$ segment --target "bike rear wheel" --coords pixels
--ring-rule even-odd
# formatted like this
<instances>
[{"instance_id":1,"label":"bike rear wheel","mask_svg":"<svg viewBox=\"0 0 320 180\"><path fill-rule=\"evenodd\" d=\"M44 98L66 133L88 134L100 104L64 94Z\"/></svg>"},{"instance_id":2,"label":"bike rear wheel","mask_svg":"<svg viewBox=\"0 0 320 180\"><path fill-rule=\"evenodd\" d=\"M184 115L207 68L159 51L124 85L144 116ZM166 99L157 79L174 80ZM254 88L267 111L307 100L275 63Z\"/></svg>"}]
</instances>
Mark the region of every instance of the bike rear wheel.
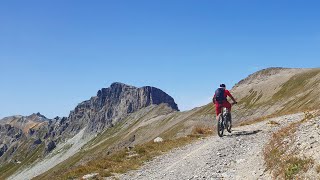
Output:
<instances>
[{"instance_id":1,"label":"bike rear wheel","mask_svg":"<svg viewBox=\"0 0 320 180\"><path fill-rule=\"evenodd\" d=\"M223 137L223 133L224 129L223 120L222 113L219 117L217 127L219 137Z\"/></svg>"}]
</instances>

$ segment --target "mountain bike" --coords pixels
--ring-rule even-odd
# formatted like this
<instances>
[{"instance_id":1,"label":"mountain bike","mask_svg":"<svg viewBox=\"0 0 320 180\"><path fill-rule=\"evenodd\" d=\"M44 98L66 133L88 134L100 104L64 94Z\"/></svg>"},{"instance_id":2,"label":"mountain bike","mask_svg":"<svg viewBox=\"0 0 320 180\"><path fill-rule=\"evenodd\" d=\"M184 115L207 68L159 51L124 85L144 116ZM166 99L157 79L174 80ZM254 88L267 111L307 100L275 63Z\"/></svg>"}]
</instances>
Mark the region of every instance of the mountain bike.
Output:
<instances>
[{"instance_id":1,"label":"mountain bike","mask_svg":"<svg viewBox=\"0 0 320 180\"><path fill-rule=\"evenodd\" d=\"M230 133L231 133L232 123L231 113L229 111L226 107L221 107L221 109L222 109L220 114L219 115L218 123L217 127L218 131L218 135L221 137L223 137L224 129L225 129ZM231 104L234 105L234 103Z\"/></svg>"}]
</instances>

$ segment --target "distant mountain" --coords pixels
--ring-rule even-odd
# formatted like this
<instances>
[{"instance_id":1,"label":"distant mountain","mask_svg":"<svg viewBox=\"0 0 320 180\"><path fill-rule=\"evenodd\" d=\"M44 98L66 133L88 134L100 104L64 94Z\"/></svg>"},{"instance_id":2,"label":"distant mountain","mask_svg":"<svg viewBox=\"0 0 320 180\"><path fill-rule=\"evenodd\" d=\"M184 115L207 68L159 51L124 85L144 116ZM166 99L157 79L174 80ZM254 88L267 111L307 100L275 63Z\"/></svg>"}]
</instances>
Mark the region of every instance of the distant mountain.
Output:
<instances>
[{"instance_id":1,"label":"distant mountain","mask_svg":"<svg viewBox=\"0 0 320 180\"><path fill-rule=\"evenodd\" d=\"M48 123L49 119L39 113L35 113L29 116L13 116L4 118L0 120L0 164L13 161L14 160L10 158L23 149L19 147L29 144L29 149L24 149L24 153L26 154L33 151L37 145L41 143L41 140L37 137L33 136L34 132L40 129Z\"/></svg>"},{"instance_id":2,"label":"distant mountain","mask_svg":"<svg viewBox=\"0 0 320 180\"><path fill-rule=\"evenodd\" d=\"M108 88L103 88L97 92L97 96L93 97L89 100L81 103L71 112L67 121L63 122L61 126L70 125L64 131L72 131L75 129L81 129L87 126L86 132L90 133L93 132L100 132L104 129L112 126L123 119L129 114L151 105L158 105L164 103L166 104L174 110L179 111L178 107L173 98L161 90L154 87L145 86L147 87L138 88L124 84L120 83L114 83Z\"/></svg>"},{"instance_id":3,"label":"distant mountain","mask_svg":"<svg viewBox=\"0 0 320 180\"><path fill-rule=\"evenodd\" d=\"M50 120L45 117L45 116L39 113L35 113L29 116L14 116L6 117L0 120L0 125L8 124L16 128L18 128L22 130L26 133L27 133L29 129L34 128L43 124Z\"/></svg>"}]
</instances>

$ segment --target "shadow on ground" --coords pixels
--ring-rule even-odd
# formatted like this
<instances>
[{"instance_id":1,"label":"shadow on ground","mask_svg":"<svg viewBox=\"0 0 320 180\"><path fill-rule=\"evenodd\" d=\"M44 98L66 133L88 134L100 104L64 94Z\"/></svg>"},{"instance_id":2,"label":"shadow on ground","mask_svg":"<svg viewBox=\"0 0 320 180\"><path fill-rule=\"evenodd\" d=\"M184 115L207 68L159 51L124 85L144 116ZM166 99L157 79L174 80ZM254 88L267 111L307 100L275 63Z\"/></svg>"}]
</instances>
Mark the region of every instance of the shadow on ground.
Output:
<instances>
[{"instance_id":1,"label":"shadow on ground","mask_svg":"<svg viewBox=\"0 0 320 180\"><path fill-rule=\"evenodd\" d=\"M236 136L241 136L252 135L256 134L262 131L262 130L247 131L240 131L234 130L233 129L232 134L228 134L225 136L233 137L234 136L238 137Z\"/></svg>"}]
</instances>

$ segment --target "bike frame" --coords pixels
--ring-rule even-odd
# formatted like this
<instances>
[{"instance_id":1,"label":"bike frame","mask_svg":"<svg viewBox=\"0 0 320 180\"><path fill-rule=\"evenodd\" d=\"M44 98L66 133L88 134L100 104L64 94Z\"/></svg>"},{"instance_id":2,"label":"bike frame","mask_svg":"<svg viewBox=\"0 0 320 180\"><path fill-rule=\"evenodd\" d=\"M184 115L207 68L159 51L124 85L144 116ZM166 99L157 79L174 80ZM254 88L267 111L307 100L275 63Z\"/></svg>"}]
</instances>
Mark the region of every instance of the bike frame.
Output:
<instances>
[{"instance_id":1,"label":"bike frame","mask_svg":"<svg viewBox=\"0 0 320 180\"><path fill-rule=\"evenodd\" d=\"M221 113L217 116L219 116L218 121L218 134L221 138L223 136L223 132L226 128L228 132L231 133L231 126L232 126L231 124L231 115L229 111L226 107L221 106L220 109ZM229 124L227 124L228 122L226 121L230 121L229 122ZM230 118L229 120L226 119L229 118Z\"/></svg>"}]
</instances>

